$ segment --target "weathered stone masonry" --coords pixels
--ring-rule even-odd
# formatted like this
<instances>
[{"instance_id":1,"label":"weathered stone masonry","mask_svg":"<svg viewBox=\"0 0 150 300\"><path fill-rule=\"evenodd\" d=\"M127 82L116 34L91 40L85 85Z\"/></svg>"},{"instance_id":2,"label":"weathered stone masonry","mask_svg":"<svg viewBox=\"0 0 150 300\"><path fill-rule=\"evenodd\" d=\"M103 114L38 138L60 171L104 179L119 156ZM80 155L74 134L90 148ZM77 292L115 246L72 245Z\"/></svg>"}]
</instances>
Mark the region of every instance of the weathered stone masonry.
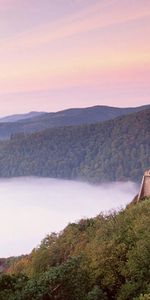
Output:
<instances>
[{"instance_id":1,"label":"weathered stone masonry","mask_svg":"<svg viewBox=\"0 0 150 300\"><path fill-rule=\"evenodd\" d=\"M138 197L138 201L143 198L146 197L150 197L150 169L146 171L145 171L142 181L140 191Z\"/></svg>"}]
</instances>

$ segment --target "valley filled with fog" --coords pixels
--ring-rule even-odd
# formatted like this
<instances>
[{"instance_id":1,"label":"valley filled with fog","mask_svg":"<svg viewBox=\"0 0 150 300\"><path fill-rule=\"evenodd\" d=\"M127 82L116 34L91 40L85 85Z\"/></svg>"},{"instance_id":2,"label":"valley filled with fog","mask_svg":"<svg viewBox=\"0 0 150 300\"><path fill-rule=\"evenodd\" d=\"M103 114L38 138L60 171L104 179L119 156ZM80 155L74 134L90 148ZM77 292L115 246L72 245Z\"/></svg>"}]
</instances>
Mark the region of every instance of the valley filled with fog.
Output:
<instances>
[{"instance_id":1,"label":"valley filled with fog","mask_svg":"<svg viewBox=\"0 0 150 300\"><path fill-rule=\"evenodd\" d=\"M62 230L69 222L77 222L79 219L87 217L93 217L99 214L101 211L106 212L115 209L120 209L130 202L137 193L139 188L134 182L102 184L95 186L85 183L72 181L42 178L16 178L14 179L0 179L0 234L1 238L0 249L0 257L5 257L29 253L32 249L38 245L45 235L55 231L58 232Z\"/></svg>"}]
</instances>

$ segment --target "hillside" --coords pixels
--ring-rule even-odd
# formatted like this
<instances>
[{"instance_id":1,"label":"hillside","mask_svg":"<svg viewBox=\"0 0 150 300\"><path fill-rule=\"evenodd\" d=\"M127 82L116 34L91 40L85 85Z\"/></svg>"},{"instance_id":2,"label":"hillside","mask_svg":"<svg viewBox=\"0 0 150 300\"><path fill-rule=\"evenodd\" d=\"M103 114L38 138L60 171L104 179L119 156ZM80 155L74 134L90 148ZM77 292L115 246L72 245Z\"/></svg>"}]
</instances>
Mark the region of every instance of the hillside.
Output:
<instances>
[{"instance_id":1,"label":"hillside","mask_svg":"<svg viewBox=\"0 0 150 300\"><path fill-rule=\"evenodd\" d=\"M0 118L0 123L7 123L11 122L11 123L23 120L31 119L32 118L45 114L44 112L35 112L33 111L28 113L22 114L17 114L4 117Z\"/></svg>"},{"instance_id":2,"label":"hillside","mask_svg":"<svg viewBox=\"0 0 150 300\"><path fill-rule=\"evenodd\" d=\"M0 177L33 176L44 176L56 178L61 178L83 180L94 182L108 181L127 180L140 180L145 169L150 166L150 158L149 154L150 148L150 109L127 116L120 117L116 119L91 125L73 126L49 129L41 132L30 135L19 135L13 136L11 140L0 143Z\"/></svg>"},{"instance_id":3,"label":"hillside","mask_svg":"<svg viewBox=\"0 0 150 300\"><path fill-rule=\"evenodd\" d=\"M150 299L150 220L150 198L135 205L131 205L123 211L110 213L109 215L100 214L95 218L87 219L83 219L76 223L69 224L63 231L58 234L53 233L45 237L39 246L32 251L31 254L15 259L6 274L0 276L0 300L52 300L56 299L61 300L146 300Z\"/></svg>"},{"instance_id":4,"label":"hillside","mask_svg":"<svg viewBox=\"0 0 150 300\"><path fill-rule=\"evenodd\" d=\"M31 118L30 114L11 116L4 119L5 123L0 123L0 138L1 140L5 139L9 139L11 135L19 132L30 133L37 132L48 128L68 126L72 125L76 125L89 124L108 120L113 119L120 116L129 114L143 110L150 107L149 105L144 106L131 108L122 108L103 106L97 106L85 108L69 109L61 111L54 113L41 113L31 112ZM18 118L18 122L14 122L17 120Z\"/></svg>"}]
</instances>

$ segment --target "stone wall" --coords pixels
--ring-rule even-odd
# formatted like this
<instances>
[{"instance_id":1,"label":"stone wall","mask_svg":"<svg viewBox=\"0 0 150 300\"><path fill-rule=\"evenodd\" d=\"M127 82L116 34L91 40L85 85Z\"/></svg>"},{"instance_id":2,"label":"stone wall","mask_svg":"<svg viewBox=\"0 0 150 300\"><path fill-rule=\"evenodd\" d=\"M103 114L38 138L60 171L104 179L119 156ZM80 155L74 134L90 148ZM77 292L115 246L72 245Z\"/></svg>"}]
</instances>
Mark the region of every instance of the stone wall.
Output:
<instances>
[{"instance_id":1,"label":"stone wall","mask_svg":"<svg viewBox=\"0 0 150 300\"><path fill-rule=\"evenodd\" d=\"M138 200L143 198L146 197L150 197L150 176L146 171L143 177L143 180L142 180L140 192L138 198Z\"/></svg>"}]
</instances>

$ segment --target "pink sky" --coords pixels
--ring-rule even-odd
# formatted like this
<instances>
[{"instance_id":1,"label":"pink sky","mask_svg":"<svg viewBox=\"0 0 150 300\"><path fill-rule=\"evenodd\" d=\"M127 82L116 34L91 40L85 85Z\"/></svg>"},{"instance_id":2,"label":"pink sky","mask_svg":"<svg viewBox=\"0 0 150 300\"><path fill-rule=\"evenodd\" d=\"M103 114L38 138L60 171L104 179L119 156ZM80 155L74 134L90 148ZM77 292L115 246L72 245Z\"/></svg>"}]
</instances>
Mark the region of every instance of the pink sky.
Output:
<instances>
[{"instance_id":1,"label":"pink sky","mask_svg":"<svg viewBox=\"0 0 150 300\"><path fill-rule=\"evenodd\" d=\"M94 105L129 106L136 106L150 103L150 0L144 0L62 0L0 0L0 105L0 115L24 112L32 110L55 111L70 107L82 107Z\"/></svg>"}]
</instances>

